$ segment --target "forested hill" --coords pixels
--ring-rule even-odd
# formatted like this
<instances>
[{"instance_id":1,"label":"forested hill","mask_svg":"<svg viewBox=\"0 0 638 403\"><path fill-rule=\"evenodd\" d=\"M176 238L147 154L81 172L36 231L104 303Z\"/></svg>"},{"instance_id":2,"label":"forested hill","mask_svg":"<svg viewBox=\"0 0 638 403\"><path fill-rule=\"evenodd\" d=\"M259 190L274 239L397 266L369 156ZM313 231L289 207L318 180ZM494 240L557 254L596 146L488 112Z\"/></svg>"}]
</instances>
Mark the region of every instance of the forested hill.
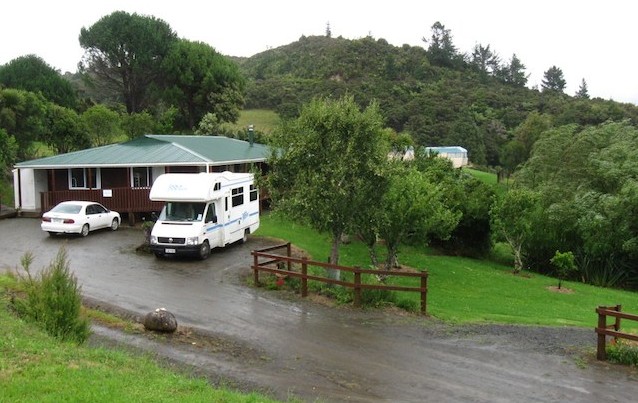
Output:
<instances>
[{"instance_id":1,"label":"forested hill","mask_svg":"<svg viewBox=\"0 0 638 403\"><path fill-rule=\"evenodd\" d=\"M431 41L429 47L393 46L385 40L368 37L353 40L323 36L301 37L297 42L263 52L249 58L235 60L249 80L245 107L273 109L285 117L295 116L300 106L315 96L338 96L349 93L363 106L375 100L379 103L387 125L397 132L410 134L417 145L462 145L469 150L471 160L477 164L513 168L528 157L535 137L548 128L566 124L595 125L607 121L628 119L634 124L638 123L638 106L598 98L589 100L584 80L577 95L563 93L565 83L560 69L549 66L541 89L528 89L524 62L513 56L504 62L487 46L478 45L471 54L461 54L451 43ZM443 39L450 32L443 30Z\"/></svg>"}]
</instances>

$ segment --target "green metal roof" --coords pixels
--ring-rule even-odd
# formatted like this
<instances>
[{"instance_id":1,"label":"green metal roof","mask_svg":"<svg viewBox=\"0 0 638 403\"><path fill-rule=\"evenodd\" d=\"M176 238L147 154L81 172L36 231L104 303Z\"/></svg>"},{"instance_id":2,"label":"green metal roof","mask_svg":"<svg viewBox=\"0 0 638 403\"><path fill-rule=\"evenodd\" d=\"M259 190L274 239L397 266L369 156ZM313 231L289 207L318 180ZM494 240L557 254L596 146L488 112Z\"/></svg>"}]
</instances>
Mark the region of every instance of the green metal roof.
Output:
<instances>
[{"instance_id":1,"label":"green metal roof","mask_svg":"<svg viewBox=\"0 0 638 403\"><path fill-rule=\"evenodd\" d=\"M38 168L42 169L68 167L107 167L130 166L198 165L222 165L238 163L265 161L268 155L268 149L266 145L243 141L222 136L166 135L153 135L149 134L124 143L114 144L38 159L16 163L15 168Z\"/></svg>"}]
</instances>

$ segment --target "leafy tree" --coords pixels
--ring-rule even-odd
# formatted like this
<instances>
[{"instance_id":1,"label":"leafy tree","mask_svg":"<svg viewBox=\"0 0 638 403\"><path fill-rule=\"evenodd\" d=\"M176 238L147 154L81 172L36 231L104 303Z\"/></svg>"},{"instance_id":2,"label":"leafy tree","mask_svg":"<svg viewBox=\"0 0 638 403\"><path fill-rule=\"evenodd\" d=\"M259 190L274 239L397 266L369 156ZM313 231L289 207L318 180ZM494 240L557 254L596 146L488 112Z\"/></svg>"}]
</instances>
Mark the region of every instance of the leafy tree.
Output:
<instances>
[{"instance_id":1,"label":"leafy tree","mask_svg":"<svg viewBox=\"0 0 638 403\"><path fill-rule=\"evenodd\" d=\"M576 98L585 99L589 99L588 89L587 84L584 78L583 78L580 85L578 90L575 95Z\"/></svg>"},{"instance_id":2,"label":"leafy tree","mask_svg":"<svg viewBox=\"0 0 638 403\"><path fill-rule=\"evenodd\" d=\"M564 78L562 70L555 66L551 66L548 70L544 72L544 76L541 85L543 92L554 92L561 93L565 90L566 82Z\"/></svg>"},{"instance_id":3,"label":"leafy tree","mask_svg":"<svg viewBox=\"0 0 638 403\"><path fill-rule=\"evenodd\" d=\"M458 53L458 49L454 46L452 38L451 31L438 21L431 26L432 33L430 40L423 38L422 41L429 44L427 51L428 58L433 65L451 68L459 68L463 66L464 62L464 57Z\"/></svg>"},{"instance_id":4,"label":"leafy tree","mask_svg":"<svg viewBox=\"0 0 638 403\"><path fill-rule=\"evenodd\" d=\"M226 122L235 122L239 115L239 111L243 103L243 92L245 84L243 77L234 63L217 52L209 45L199 42L180 40L173 45L162 66L167 90L165 96L167 103L174 105L179 109L183 119L178 124L178 129L192 130L208 111L214 113L221 123Z\"/></svg>"},{"instance_id":5,"label":"leafy tree","mask_svg":"<svg viewBox=\"0 0 638 403\"><path fill-rule=\"evenodd\" d=\"M371 185L378 182L381 176L381 168L387 159L388 148L383 138L380 113L377 105L373 104L361 111L351 95L336 99L316 99L304 106L298 119L289 122L278 132L273 134L274 153L269 159L271 170L267 180L275 208L308 223L317 230L328 232L332 239L330 262L336 265L339 261L339 248L343 234L352 231L357 213L370 207L369 201L377 190Z\"/></svg>"},{"instance_id":6,"label":"leafy tree","mask_svg":"<svg viewBox=\"0 0 638 403\"><path fill-rule=\"evenodd\" d=\"M14 137L8 134L7 131L0 127L0 177L6 173L8 169L12 167L16 160L18 149L18 145Z\"/></svg>"},{"instance_id":7,"label":"leafy tree","mask_svg":"<svg viewBox=\"0 0 638 403\"><path fill-rule=\"evenodd\" d=\"M128 113L141 112L152 104L152 92L161 82L161 63L177 37L167 23L154 17L132 14L122 11L116 11L102 18L90 27L81 29L79 40L81 47L86 50L80 65L81 71L88 73L86 77L97 82L104 90L120 95Z\"/></svg>"},{"instance_id":8,"label":"leafy tree","mask_svg":"<svg viewBox=\"0 0 638 403\"><path fill-rule=\"evenodd\" d=\"M529 75L525 73L525 66L514 53L511 58L509 63L502 66L498 72L496 76L506 83L515 86L524 87L527 83Z\"/></svg>"},{"instance_id":9,"label":"leafy tree","mask_svg":"<svg viewBox=\"0 0 638 403\"><path fill-rule=\"evenodd\" d=\"M551 128L551 119L549 115L541 114L537 112L532 112L527 117L514 131L514 138L523 145L524 152L523 157L523 161L528 159L533 147L537 140L541 137L542 133Z\"/></svg>"},{"instance_id":10,"label":"leafy tree","mask_svg":"<svg viewBox=\"0 0 638 403\"><path fill-rule=\"evenodd\" d=\"M490 49L490 45L484 46L480 44L476 44L472 52L470 60L470 65L474 67L476 70L485 75L496 74L500 67L500 57Z\"/></svg>"},{"instance_id":11,"label":"leafy tree","mask_svg":"<svg viewBox=\"0 0 638 403\"><path fill-rule=\"evenodd\" d=\"M74 110L53 104L47 109L46 118L47 126L46 142L59 153L65 153L90 147L91 143L88 133L81 118Z\"/></svg>"},{"instance_id":12,"label":"leafy tree","mask_svg":"<svg viewBox=\"0 0 638 403\"><path fill-rule=\"evenodd\" d=\"M95 105L84 112L81 116L83 123L88 131L92 146L101 146L113 143L121 133L120 119L119 114L103 105Z\"/></svg>"},{"instance_id":13,"label":"leafy tree","mask_svg":"<svg viewBox=\"0 0 638 403\"><path fill-rule=\"evenodd\" d=\"M511 248L514 256L514 268L513 273L518 274L523 269L524 265L523 249L526 242L528 242L534 221L540 213L540 207L538 196L535 192L525 189L512 189L506 193L503 197L495 202L491 210L490 214L492 226L497 237L502 237L508 244Z\"/></svg>"},{"instance_id":14,"label":"leafy tree","mask_svg":"<svg viewBox=\"0 0 638 403\"><path fill-rule=\"evenodd\" d=\"M18 145L18 149L17 160L23 160L28 159L34 156L35 152L32 147L32 143L41 139L45 132L45 114L47 106L47 102L42 95L22 90L12 89L0 89L0 128L5 129L8 134L13 136Z\"/></svg>"},{"instance_id":15,"label":"leafy tree","mask_svg":"<svg viewBox=\"0 0 638 403\"><path fill-rule=\"evenodd\" d=\"M444 202L445 193L443 187L428 180L416 167L406 166L395 166L390 180L388 189L383 196L379 234L384 241L387 249L386 270L390 270L393 267L398 267L398 249L402 241L406 240L408 236L424 240L428 239L428 236L434 234L443 239L447 238L458 223L460 217L460 213L447 208Z\"/></svg>"},{"instance_id":16,"label":"leafy tree","mask_svg":"<svg viewBox=\"0 0 638 403\"><path fill-rule=\"evenodd\" d=\"M195 130L195 134L200 135L212 135L220 133L221 129L221 124L214 113L209 112L203 116L198 125L197 129Z\"/></svg>"},{"instance_id":17,"label":"leafy tree","mask_svg":"<svg viewBox=\"0 0 638 403\"><path fill-rule=\"evenodd\" d=\"M556 268L558 277L559 279L558 288L561 289L562 281L566 279L569 275L577 270L573 253L570 251L563 253L557 250L554 256L550 261L552 265Z\"/></svg>"},{"instance_id":18,"label":"leafy tree","mask_svg":"<svg viewBox=\"0 0 638 403\"><path fill-rule=\"evenodd\" d=\"M121 127L123 132L130 138L134 138L139 137L145 134L151 134L155 133L157 124L155 118L147 112L145 110L144 112L121 115Z\"/></svg>"},{"instance_id":19,"label":"leafy tree","mask_svg":"<svg viewBox=\"0 0 638 403\"><path fill-rule=\"evenodd\" d=\"M50 66L42 59L35 55L28 55L19 57L0 67L0 84L8 88L14 88L36 93L39 92L47 99L59 105L70 108L75 108L77 105L77 97L69 81L63 78L56 69Z\"/></svg>"}]
</instances>

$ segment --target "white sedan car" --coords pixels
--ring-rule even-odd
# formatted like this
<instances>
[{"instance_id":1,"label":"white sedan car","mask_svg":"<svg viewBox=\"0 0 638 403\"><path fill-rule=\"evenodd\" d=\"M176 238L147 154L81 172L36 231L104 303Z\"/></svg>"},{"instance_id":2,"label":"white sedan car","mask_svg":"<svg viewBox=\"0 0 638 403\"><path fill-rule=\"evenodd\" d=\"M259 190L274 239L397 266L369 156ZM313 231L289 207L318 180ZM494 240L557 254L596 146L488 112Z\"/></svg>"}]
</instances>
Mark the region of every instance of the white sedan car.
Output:
<instances>
[{"instance_id":1,"label":"white sedan car","mask_svg":"<svg viewBox=\"0 0 638 403\"><path fill-rule=\"evenodd\" d=\"M114 231L118 229L121 221L120 214L117 212L109 210L99 203L86 201L66 201L60 203L42 216L41 228L52 236L61 233L76 233L86 237L90 231L104 228L109 228Z\"/></svg>"}]
</instances>

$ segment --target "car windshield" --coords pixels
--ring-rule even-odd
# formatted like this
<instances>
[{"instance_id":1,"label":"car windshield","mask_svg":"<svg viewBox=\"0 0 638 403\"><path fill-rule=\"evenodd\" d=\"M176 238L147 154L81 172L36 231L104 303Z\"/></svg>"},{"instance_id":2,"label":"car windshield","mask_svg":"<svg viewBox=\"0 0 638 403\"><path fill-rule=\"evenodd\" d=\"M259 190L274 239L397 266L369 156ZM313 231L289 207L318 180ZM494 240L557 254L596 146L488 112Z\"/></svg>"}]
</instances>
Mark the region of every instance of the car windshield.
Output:
<instances>
[{"instance_id":1,"label":"car windshield","mask_svg":"<svg viewBox=\"0 0 638 403\"><path fill-rule=\"evenodd\" d=\"M82 206L77 204L59 204L52 209L51 212L61 213L68 214L76 214L80 213Z\"/></svg>"},{"instance_id":2,"label":"car windshield","mask_svg":"<svg viewBox=\"0 0 638 403\"><path fill-rule=\"evenodd\" d=\"M161 212L159 219L165 221L202 221L204 209L206 205L205 203L177 202L167 202Z\"/></svg>"}]
</instances>

